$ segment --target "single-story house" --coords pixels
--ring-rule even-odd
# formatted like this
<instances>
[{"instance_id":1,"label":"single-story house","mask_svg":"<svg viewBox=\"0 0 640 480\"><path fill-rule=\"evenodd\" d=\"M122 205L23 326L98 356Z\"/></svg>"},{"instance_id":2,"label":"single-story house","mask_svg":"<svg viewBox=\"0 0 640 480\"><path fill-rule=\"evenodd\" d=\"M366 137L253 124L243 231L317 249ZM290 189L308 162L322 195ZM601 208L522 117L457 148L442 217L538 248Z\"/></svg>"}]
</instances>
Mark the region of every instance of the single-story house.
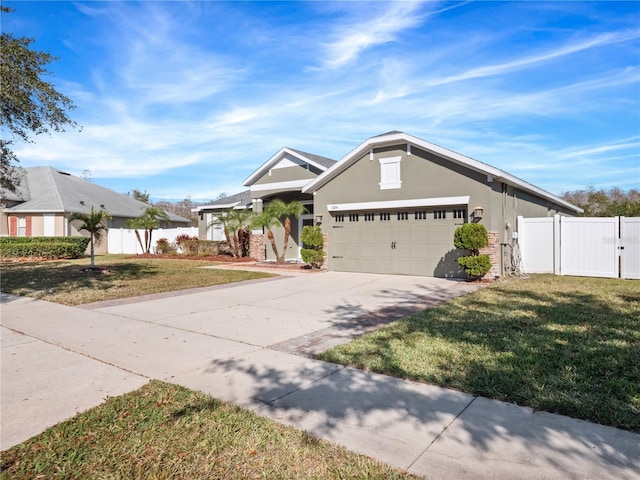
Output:
<instances>
[{"instance_id":1,"label":"single-story house","mask_svg":"<svg viewBox=\"0 0 640 480\"><path fill-rule=\"evenodd\" d=\"M252 209L251 195L249 189L236 194L226 196L207 205L195 207L192 211L198 213L198 235L200 240L222 241L226 240L223 229L222 224L215 221L221 213L230 209Z\"/></svg>"},{"instance_id":2,"label":"single-story house","mask_svg":"<svg viewBox=\"0 0 640 480\"><path fill-rule=\"evenodd\" d=\"M88 235L86 231L78 232L79 221L70 221L70 216L74 213L90 214L92 206L95 210L104 210L111 215L111 219L107 220L107 228L126 228L127 221L140 216L149 205L138 201L127 195L118 193L87 180L51 167L33 167L20 169L18 173L19 179L15 192L0 190L0 236L73 236ZM168 212L169 221L165 223L167 227L188 226L192 221ZM98 247L98 253L107 252L107 238Z\"/></svg>"},{"instance_id":3,"label":"single-story house","mask_svg":"<svg viewBox=\"0 0 640 480\"><path fill-rule=\"evenodd\" d=\"M534 217L579 214L582 210L561 198L502 170L402 132L392 131L366 140L338 161L284 147L243 182L249 190L241 193L235 208L250 208L258 214L269 201L279 197L286 202L297 198L309 211L294 224L286 259L298 260L301 243L299 237L303 225L319 225L325 237L326 269L337 271L364 272L449 277L464 276L456 261L460 253L453 246L454 230L466 222L481 222L489 232L490 244L487 250L493 262L492 275L502 275L511 266L517 216ZM259 259L273 259L273 253L262 237L262 242L252 240L252 257ZM199 209L201 219L206 213L215 214L216 207ZM200 220L201 233L207 233L205 220ZM229 207L230 199L221 199L217 203ZM261 232L252 233L259 240Z\"/></svg>"}]
</instances>

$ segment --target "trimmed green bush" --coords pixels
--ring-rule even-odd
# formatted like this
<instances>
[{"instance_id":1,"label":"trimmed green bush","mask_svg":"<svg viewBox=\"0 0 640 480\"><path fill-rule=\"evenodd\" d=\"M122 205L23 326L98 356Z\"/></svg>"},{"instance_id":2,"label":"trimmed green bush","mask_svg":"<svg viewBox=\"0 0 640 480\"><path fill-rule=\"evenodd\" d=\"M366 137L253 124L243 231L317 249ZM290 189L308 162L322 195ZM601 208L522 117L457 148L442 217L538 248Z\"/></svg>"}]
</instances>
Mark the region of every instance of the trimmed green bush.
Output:
<instances>
[{"instance_id":1,"label":"trimmed green bush","mask_svg":"<svg viewBox=\"0 0 640 480\"><path fill-rule=\"evenodd\" d=\"M484 255L460 257L458 260L459 265L463 268L469 277L474 278L481 278L488 273L491 268L491 262L489 256L482 254Z\"/></svg>"},{"instance_id":2,"label":"trimmed green bush","mask_svg":"<svg viewBox=\"0 0 640 480\"><path fill-rule=\"evenodd\" d=\"M454 247L461 249L466 249L470 251L472 255L478 255L480 249L488 246L488 234L484 225L477 223L468 223L457 228L454 234Z\"/></svg>"},{"instance_id":3,"label":"trimmed green bush","mask_svg":"<svg viewBox=\"0 0 640 480\"><path fill-rule=\"evenodd\" d=\"M488 233L484 225L476 223L467 223L457 228L454 234L454 245L456 248L468 250L469 255L458 258L458 263L463 269L470 279L479 279L485 276L491 268L491 262L488 255L480 255L478 250L488 246L489 242L488 237Z\"/></svg>"},{"instance_id":4,"label":"trimmed green bush","mask_svg":"<svg viewBox=\"0 0 640 480\"><path fill-rule=\"evenodd\" d=\"M30 258L28 257L51 259L63 259L78 258L84 255L90 240L88 237L2 237L0 240L0 257L4 259L11 258Z\"/></svg>"},{"instance_id":5,"label":"trimmed green bush","mask_svg":"<svg viewBox=\"0 0 640 480\"><path fill-rule=\"evenodd\" d=\"M304 226L301 235L301 239L303 243L307 248L301 248L301 255L302 259L305 263L309 264L314 268L320 268L324 260L324 252L322 248L323 244L323 237L321 229L319 226Z\"/></svg>"},{"instance_id":6,"label":"trimmed green bush","mask_svg":"<svg viewBox=\"0 0 640 480\"><path fill-rule=\"evenodd\" d=\"M16 236L14 237L0 237L0 243L50 243L69 242L80 241L84 238L89 238L87 237L46 237L42 236L26 237L20 237Z\"/></svg>"}]
</instances>

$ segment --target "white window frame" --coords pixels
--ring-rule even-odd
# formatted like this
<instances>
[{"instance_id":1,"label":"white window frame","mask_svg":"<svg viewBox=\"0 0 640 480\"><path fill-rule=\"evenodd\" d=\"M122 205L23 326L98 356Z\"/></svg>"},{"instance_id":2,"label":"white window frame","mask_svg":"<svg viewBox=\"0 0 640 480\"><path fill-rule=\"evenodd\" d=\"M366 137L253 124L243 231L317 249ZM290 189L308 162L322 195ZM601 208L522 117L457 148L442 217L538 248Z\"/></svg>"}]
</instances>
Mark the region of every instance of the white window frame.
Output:
<instances>
[{"instance_id":1,"label":"white window frame","mask_svg":"<svg viewBox=\"0 0 640 480\"><path fill-rule=\"evenodd\" d=\"M380 170L380 181L379 185L381 190L390 189L397 189L401 188L402 181L401 180L401 163L402 157L398 156L397 157L379 158Z\"/></svg>"},{"instance_id":2,"label":"white window frame","mask_svg":"<svg viewBox=\"0 0 640 480\"><path fill-rule=\"evenodd\" d=\"M16 233L18 237L25 237L26 235L26 225L27 227L26 217L21 216L17 218L17 229Z\"/></svg>"}]
</instances>

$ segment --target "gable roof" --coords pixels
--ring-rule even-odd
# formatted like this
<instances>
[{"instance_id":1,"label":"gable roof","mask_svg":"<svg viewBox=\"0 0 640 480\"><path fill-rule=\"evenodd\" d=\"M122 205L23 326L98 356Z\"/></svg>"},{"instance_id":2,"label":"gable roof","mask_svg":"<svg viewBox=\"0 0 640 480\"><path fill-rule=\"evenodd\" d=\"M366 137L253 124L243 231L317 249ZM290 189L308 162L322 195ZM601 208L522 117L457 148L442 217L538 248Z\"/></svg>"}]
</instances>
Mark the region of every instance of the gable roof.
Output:
<instances>
[{"instance_id":1,"label":"gable roof","mask_svg":"<svg viewBox=\"0 0 640 480\"><path fill-rule=\"evenodd\" d=\"M17 192L23 202L5 210L9 212L40 213L76 213L89 214L92 206L96 209L104 209L113 217L135 218L141 215L149 205L86 180L56 169L52 167L33 167L21 170L20 186ZM190 223L190 220L167 211L170 221L181 223Z\"/></svg>"},{"instance_id":2,"label":"gable roof","mask_svg":"<svg viewBox=\"0 0 640 480\"><path fill-rule=\"evenodd\" d=\"M243 182L243 186L249 186L265 174L274 166L288 154L319 169L323 172L336 163L335 160L309 153L287 147L283 147L263 164Z\"/></svg>"},{"instance_id":3,"label":"gable roof","mask_svg":"<svg viewBox=\"0 0 640 480\"><path fill-rule=\"evenodd\" d=\"M582 209L551 193L495 167L423 140L403 132L393 131L369 138L316 178L312 180L301 190L305 193L312 193L325 185L356 162L365 154L374 148L402 144L407 144L436 155L446 160L486 175L527 192L548 200L580 213Z\"/></svg>"},{"instance_id":4,"label":"gable roof","mask_svg":"<svg viewBox=\"0 0 640 480\"><path fill-rule=\"evenodd\" d=\"M236 194L230 195L217 200L206 205L199 206L191 210L193 212L199 212L203 210L222 210L230 208L240 209L249 207L252 203L250 190L245 190Z\"/></svg>"}]
</instances>

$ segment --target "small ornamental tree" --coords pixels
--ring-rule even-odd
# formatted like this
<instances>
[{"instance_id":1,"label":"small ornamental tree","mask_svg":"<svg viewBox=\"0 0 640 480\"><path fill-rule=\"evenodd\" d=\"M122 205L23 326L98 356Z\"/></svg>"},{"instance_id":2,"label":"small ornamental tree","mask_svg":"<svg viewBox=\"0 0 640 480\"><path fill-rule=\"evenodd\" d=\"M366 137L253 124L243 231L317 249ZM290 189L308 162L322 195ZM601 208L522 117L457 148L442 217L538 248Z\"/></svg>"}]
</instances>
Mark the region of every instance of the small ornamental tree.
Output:
<instances>
[{"instance_id":1,"label":"small ornamental tree","mask_svg":"<svg viewBox=\"0 0 640 480\"><path fill-rule=\"evenodd\" d=\"M474 223L467 223L457 228L454 234L454 246L460 249L464 249L468 251L469 255L458 258L458 262L470 279L480 279L486 275L491 268L491 264L489 256L484 254L482 256L479 252L480 249L488 246L488 234L486 229L482 224Z\"/></svg>"},{"instance_id":2,"label":"small ornamental tree","mask_svg":"<svg viewBox=\"0 0 640 480\"><path fill-rule=\"evenodd\" d=\"M323 237L321 229L319 226L307 226L309 225L303 227L301 234L301 239L305 248L300 249L303 262L310 264L314 268L320 268L324 260L324 252L322 248L323 244Z\"/></svg>"},{"instance_id":3,"label":"small ornamental tree","mask_svg":"<svg viewBox=\"0 0 640 480\"><path fill-rule=\"evenodd\" d=\"M95 211L92 206L90 214L85 214L77 212L73 213L70 217L70 221L78 220L82 222L77 228L78 231L85 230L90 234L90 270L96 270L95 263L94 244L100 243L104 235L108 231L104 221L112 217L104 210Z\"/></svg>"}]
</instances>

